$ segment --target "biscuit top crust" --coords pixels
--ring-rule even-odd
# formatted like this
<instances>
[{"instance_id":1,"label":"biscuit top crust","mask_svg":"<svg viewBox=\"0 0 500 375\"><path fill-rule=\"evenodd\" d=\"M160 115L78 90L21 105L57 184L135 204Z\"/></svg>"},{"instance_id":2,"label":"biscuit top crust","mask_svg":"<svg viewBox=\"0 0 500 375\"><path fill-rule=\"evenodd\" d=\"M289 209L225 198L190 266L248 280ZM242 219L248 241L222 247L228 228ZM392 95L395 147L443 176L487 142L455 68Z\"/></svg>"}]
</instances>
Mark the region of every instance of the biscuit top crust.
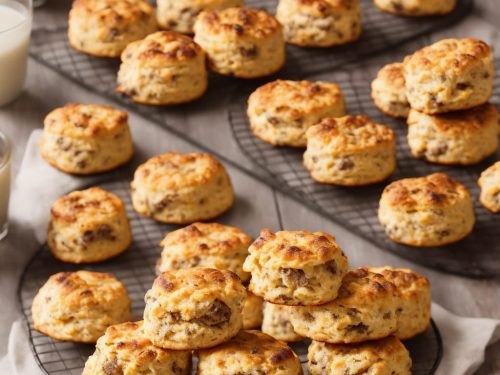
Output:
<instances>
[{"instance_id":1,"label":"biscuit top crust","mask_svg":"<svg viewBox=\"0 0 500 375\"><path fill-rule=\"evenodd\" d=\"M63 309L77 311L81 309L93 309L97 306L107 306L112 302L118 298L127 298L127 292L122 283L115 278L112 274L86 271L78 271L74 272L61 272L51 276L43 288L50 299L57 299Z\"/></svg>"},{"instance_id":2,"label":"biscuit top crust","mask_svg":"<svg viewBox=\"0 0 500 375\"><path fill-rule=\"evenodd\" d=\"M480 63L485 59L490 60L492 57L490 48L487 43L477 39L467 38L463 39L445 39L423 48L417 51L404 59L404 67L406 72L433 71L437 73L458 73L475 64Z\"/></svg>"},{"instance_id":3,"label":"biscuit top crust","mask_svg":"<svg viewBox=\"0 0 500 375\"><path fill-rule=\"evenodd\" d=\"M140 20L145 20L154 15L154 9L147 0L74 0L70 14L71 17L86 19L91 19L97 22L108 30L111 28L118 29L123 29Z\"/></svg>"},{"instance_id":4,"label":"biscuit top crust","mask_svg":"<svg viewBox=\"0 0 500 375\"><path fill-rule=\"evenodd\" d=\"M297 0L297 7L301 8L304 11L308 11L308 13L317 16L332 14L337 14L341 11L349 11L355 7L359 9L359 0Z\"/></svg>"},{"instance_id":5,"label":"biscuit top crust","mask_svg":"<svg viewBox=\"0 0 500 375\"><path fill-rule=\"evenodd\" d=\"M409 114L407 122L408 126L421 124L425 121L431 123L441 131L459 135L469 133L473 133L484 128L493 126L498 127L499 125L500 116L495 105L487 103L467 110L451 112L442 114L430 115L425 114L412 109Z\"/></svg>"},{"instance_id":6,"label":"biscuit top crust","mask_svg":"<svg viewBox=\"0 0 500 375\"><path fill-rule=\"evenodd\" d=\"M273 268L287 267L299 269L309 266L319 265L340 257L345 257L342 252L334 237L327 233L323 232L291 231L279 231L275 233L266 228L261 231L260 235L249 248L250 256L245 264L255 257L260 267ZM244 265L244 270L247 270Z\"/></svg>"},{"instance_id":7,"label":"biscuit top crust","mask_svg":"<svg viewBox=\"0 0 500 375\"><path fill-rule=\"evenodd\" d=\"M143 320L136 322L128 322L108 327L104 335L98 340L97 346L101 352L105 352L114 358L109 358L111 363L113 359L118 359L125 364L134 364L139 367L146 365L152 362L161 362L170 356L179 354L179 351L174 351L160 348L153 345L149 339L145 337L143 330ZM185 351L180 353L185 354Z\"/></svg>"},{"instance_id":8,"label":"biscuit top crust","mask_svg":"<svg viewBox=\"0 0 500 375\"><path fill-rule=\"evenodd\" d=\"M106 191L98 187L94 187L80 191L74 191L67 195L60 197L53 205L51 209L52 218L60 222L73 223L79 222L83 223L91 221L95 222L104 221L120 212L124 212L125 208L123 201L114 194Z\"/></svg>"},{"instance_id":9,"label":"biscuit top crust","mask_svg":"<svg viewBox=\"0 0 500 375\"><path fill-rule=\"evenodd\" d=\"M197 222L175 231L168 233L162 241L160 245L166 248L182 248L183 255L187 257L193 256L216 255L224 255L230 258L237 256L241 256L242 252L246 254L248 248L252 242L252 238L238 228L214 223L203 223Z\"/></svg>"},{"instance_id":10,"label":"biscuit top crust","mask_svg":"<svg viewBox=\"0 0 500 375\"><path fill-rule=\"evenodd\" d=\"M240 356L240 359L245 363L246 367L253 363L255 367L261 367L263 360L272 366L285 366L288 361L298 362L296 354L289 348L287 344L272 337L262 332L255 330L242 330L232 339L214 348L206 350L200 351L200 355L202 359L215 355L222 358L227 358L227 356ZM221 367L226 364L221 361Z\"/></svg>"},{"instance_id":11,"label":"biscuit top crust","mask_svg":"<svg viewBox=\"0 0 500 375\"><path fill-rule=\"evenodd\" d=\"M218 11L203 11L198 17L196 23L205 29L211 34L222 34L226 36L230 36L235 39L246 37L256 39L266 38L282 29L281 24L270 14L263 10L251 9L243 7L233 7Z\"/></svg>"},{"instance_id":12,"label":"biscuit top crust","mask_svg":"<svg viewBox=\"0 0 500 375\"><path fill-rule=\"evenodd\" d=\"M377 74L376 78L385 84L389 84L391 87L396 88L405 89L405 79L403 73L403 64L398 62L394 63L388 64L381 68Z\"/></svg>"},{"instance_id":13,"label":"biscuit top crust","mask_svg":"<svg viewBox=\"0 0 500 375\"><path fill-rule=\"evenodd\" d=\"M309 128L306 133L308 143L313 142L319 146L328 146L334 155L340 152L363 150L387 146L395 143L395 136L393 130L387 126L372 122L367 116L362 115L354 116L348 115L340 118L325 118L320 123Z\"/></svg>"},{"instance_id":14,"label":"biscuit top crust","mask_svg":"<svg viewBox=\"0 0 500 375\"><path fill-rule=\"evenodd\" d=\"M81 104L69 103L62 107L53 110L44 118L44 132L75 138L92 138L113 135L122 130L128 126L128 114L109 106L90 104Z\"/></svg>"},{"instance_id":15,"label":"biscuit top crust","mask_svg":"<svg viewBox=\"0 0 500 375\"><path fill-rule=\"evenodd\" d=\"M399 291L405 294L424 289L428 289L430 286L429 280L425 277L417 273L410 269L395 269L387 266L385 267L362 267L367 271L375 273L380 274L395 285Z\"/></svg>"},{"instance_id":16,"label":"biscuit top crust","mask_svg":"<svg viewBox=\"0 0 500 375\"><path fill-rule=\"evenodd\" d=\"M490 177L497 175L498 175L499 181L499 186L500 184L500 160L489 167L481 173L479 180L479 186L482 186L484 182L484 179Z\"/></svg>"},{"instance_id":17,"label":"biscuit top crust","mask_svg":"<svg viewBox=\"0 0 500 375\"><path fill-rule=\"evenodd\" d=\"M344 104L344 99L342 93L338 85L334 83L324 82L299 81L283 80L277 80L268 83L260 87L251 94L248 101L250 106L257 108L273 109L276 114L292 119L323 110L338 104Z\"/></svg>"},{"instance_id":18,"label":"biscuit top crust","mask_svg":"<svg viewBox=\"0 0 500 375\"><path fill-rule=\"evenodd\" d=\"M121 59L123 62L132 61L144 64L151 68L160 67L164 67L166 63L180 63L195 59L204 54L200 46L187 36L173 32L165 31L160 31L149 35L146 38L130 43L121 54Z\"/></svg>"},{"instance_id":19,"label":"biscuit top crust","mask_svg":"<svg viewBox=\"0 0 500 375\"><path fill-rule=\"evenodd\" d=\"M168 189L177 189L183 187L188 187L199 186L207 183L214 179L217 174L225 173L225 168L219 161L209 154L191 153L182 154L180 153L171 152L153 157L138 167L134 175L134 183L145 183L149 189L156 191L160 191Z\"/></svg>"},{"instance_id":20,"label":"biscuit top crust","mask_svg":"<svg viewBox=\"0 0 500 375\"><path fill-rule=\"evenodd\" d=\"M391 183L383 190L382 199L383 203L393 207L394 209L411 212L451 206L469 197L469 194L465 186L455 181L447 175L442 173L436 173L423 177L402 179Z\"/></svg>"}]
</instances>

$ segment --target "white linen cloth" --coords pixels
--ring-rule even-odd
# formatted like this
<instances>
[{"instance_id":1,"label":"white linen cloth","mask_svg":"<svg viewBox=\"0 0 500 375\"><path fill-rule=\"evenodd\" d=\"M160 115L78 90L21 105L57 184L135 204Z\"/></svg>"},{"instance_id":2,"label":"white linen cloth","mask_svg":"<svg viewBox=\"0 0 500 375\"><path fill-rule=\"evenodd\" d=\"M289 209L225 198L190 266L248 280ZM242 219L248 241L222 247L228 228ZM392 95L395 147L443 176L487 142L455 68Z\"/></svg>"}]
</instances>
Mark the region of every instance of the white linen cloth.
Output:
<instances>
[{"instance_id":1,"label":"white linen cloth","mask_svg":"<svg viewBox=\"0 0 500 375\"><path fill-rule=\"evenodd\" d=\"M27 145L22 165L14 186L11 203L11 219L15 224L16 230L7 237L9 252L0 253L0 261L10 258L17 266L16 270L3 270L0 274L0 294L3 298L0 310L0 374L11 375L29 375L42 373L32 356L26 328L17 303L8 303L4 302L17 300L16 291L19 276L13 277L12 273L19 275L28 259L45 240L45 234L50 206L59 196L92 182L92 177L76 177L61 173L44 161L39 154L38 145L41 131L37 130L32 133ZM436 375L453 375L472 374L483 362L485 348L500 339L500 320L477 318L464 318L453 314L433 302L432 316L438 327L442 336L444 353ZM34 239L30 234L30 228L34 235Z\"/></svg>"}]
</instances>

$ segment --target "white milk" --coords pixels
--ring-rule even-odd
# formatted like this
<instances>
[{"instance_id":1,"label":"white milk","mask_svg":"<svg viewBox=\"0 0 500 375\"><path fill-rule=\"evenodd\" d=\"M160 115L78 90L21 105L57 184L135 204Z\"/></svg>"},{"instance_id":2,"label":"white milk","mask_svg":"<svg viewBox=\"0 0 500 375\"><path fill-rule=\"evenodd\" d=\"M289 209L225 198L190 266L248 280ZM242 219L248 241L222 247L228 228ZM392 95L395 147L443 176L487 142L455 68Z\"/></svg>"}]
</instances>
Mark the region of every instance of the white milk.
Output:
<instances>
[{"instance_id":1,"label":"white milk","mask_svg":"<svg viewBox=\"0 0 500 375\"><path fill-rule=\"evenodd\" d=\"M8 150L6 144L2 138L0 133L0 240L6 235L8 218L8 206L9 202L10 182L10 150Z\"/></svg>"},{"instance_id":2,"label":"white milk","mask_svg":"<svg viewBox=\"0 0 500 375\"><path fill-rule=\"evenodd\" d=\"M24 85L26 74L27 57L31 26L31 15L29 10L19 3L11 0L0 0L0 105L6 104L15 98L21 91Z\"/></svg>"}]
</instances>

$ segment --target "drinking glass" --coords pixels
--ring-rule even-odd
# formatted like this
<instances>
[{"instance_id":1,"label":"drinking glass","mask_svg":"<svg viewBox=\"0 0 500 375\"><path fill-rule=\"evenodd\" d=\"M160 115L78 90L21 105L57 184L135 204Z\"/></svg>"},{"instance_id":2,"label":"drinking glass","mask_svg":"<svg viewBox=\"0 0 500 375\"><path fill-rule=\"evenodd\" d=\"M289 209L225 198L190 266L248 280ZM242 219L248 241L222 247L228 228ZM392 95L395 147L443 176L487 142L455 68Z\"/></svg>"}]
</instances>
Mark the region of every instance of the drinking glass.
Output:
<instances>
[{"instance_id":1,"label":"drinking glass","mask_svg":"<svg viewBox=\"0 0 500 375\"><path fill-rule=\"evenodd\" d=\"M0 241L7 235L8 229L8 212L10 189L10 173L11 151L10 143L4 134L0 132Z\"/></svg>"}]
</instances>

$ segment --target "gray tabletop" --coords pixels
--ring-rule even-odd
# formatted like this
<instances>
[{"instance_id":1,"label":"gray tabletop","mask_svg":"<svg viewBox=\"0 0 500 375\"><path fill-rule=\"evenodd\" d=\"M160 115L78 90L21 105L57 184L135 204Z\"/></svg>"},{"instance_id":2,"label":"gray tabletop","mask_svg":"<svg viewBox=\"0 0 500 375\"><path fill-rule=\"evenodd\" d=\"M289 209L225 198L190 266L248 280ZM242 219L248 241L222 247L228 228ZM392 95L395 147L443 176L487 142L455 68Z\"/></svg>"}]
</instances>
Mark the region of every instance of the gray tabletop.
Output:
<instances>
[{"instance_id":1,"label":"gray tabletop","mask_svg":"<svg viewBox=\"0 0 500 375\"><path fill-rule=\"evenodd\" d=\"M286 229L323 230L334 234L349 256L353 266L386 264L397 267L410 267L426 275L431 280L433 300L454 313L464 316L500 318L500 278L485 280L468 279L439 272L416 265L388 253L357 237L298 203L236 169L229 168L239 200L234 215L238 217L240 226L255 236L264 225L278 230L280 219ZM63 78L47 68L30 59L26 90L12 103L0 109L0 128L14 143L13 174L17 174L28 137L33 130L41 127L44 116L52 109L70 101L77 102L111 104L104 99ZM249 164L233 142L223 141L229 134L209 130L212 124L223 124L227 121L224 107L227 103L220 101L207 103L207 111L200 110L193 113L176 112L173 116L175 121L182 121L187 131L223 148L238 162ZM500 29L495 29L494 25L500 26L498 4L498 0L479 0L473 13L459 24L432 37L437 39L441 36L471 36L497 39ZM165 146L181 150L196 150L190 145L176 138L163 129L143 118L131 113L130 122L133 134L140 134L143 141L136 145L138 152L135 160L141 160L159 150L166 151ZM46 5L36 10L34 27L65 23L69 2L49 0ZM500 342L487 349L485 362L477 374L500 374ZM21 269L0 271L0 277L17 278ZM489 35L479 35L478 25L492 24L486 28ZM7 251L5 243L0 243L0 251ZM221 110L213 110L218 106Z\"/></svg>"}]
</instances>

